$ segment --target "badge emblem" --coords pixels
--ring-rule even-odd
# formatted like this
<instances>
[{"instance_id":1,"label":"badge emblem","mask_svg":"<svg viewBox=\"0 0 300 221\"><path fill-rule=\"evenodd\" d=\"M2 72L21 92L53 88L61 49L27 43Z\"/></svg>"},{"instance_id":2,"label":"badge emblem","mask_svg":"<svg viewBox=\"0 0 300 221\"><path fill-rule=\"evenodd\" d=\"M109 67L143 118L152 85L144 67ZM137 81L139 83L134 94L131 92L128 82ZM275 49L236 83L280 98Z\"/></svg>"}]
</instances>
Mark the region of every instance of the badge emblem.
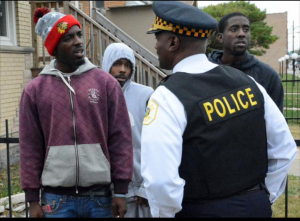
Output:
<instances>
[{"instance_id":1,"label":"badge emblem","mask_svg":"<svg viewBox=\"0 0 300 221\"><path fill-rule=\"evenodd\" d=\"M93 89L89 89L89 93L88 96L90 100L90 103L98 103L98 102L100 98L99 91L97 89L91 88Z\"/></svg>"},{"instance_id":2,"label":"badge emblem","mask_svg":"<svg viewBox=\"0 0 300 221\"><path fill-rule=\"evenodd\" d=\"M150 124L155 120L157 112L159 105L153 100L149 101L149 102L145 112L145 116L144 118L143 125L148 125Z\"/></svg>"},{"instance_id":3,"label":"badge emblem","mask_svg":"<svg viewBox=\"0 0 300 221\"><path fill-rule=\"evenodd\" d=\"M68 23L66 22L62 22L57 25L57 29L60 34L64 34L66 31L68 27Z\"/></svg>"}]
</instances>

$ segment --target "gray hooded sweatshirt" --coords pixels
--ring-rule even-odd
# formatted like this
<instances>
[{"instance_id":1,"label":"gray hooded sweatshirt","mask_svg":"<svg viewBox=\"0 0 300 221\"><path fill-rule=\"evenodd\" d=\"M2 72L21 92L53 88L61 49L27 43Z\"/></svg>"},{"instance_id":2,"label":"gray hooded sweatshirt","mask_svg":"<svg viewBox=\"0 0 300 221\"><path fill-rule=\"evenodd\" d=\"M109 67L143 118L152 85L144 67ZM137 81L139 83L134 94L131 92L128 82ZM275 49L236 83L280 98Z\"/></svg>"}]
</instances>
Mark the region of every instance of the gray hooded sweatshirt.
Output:
<instances>
[{"instance_id":1,"label":"gray hooded sweatshirt","mask_svg":"<svg viewBox=\"0 0 300 221\"><path fill-rule=\"evenodd\" d=\"M55 60L45 67L39 76L30 82L23 92L20 104L20 153L21 177L22 188L26 194L26 201L31 202L39 202L39 192L41 185L57 194L64 194L71 195L86 192L98 188L108 188L113 182L115 194L128 194L128 185L132 181L133 165L133 156L132 139L130 119L127 113L127 107L123 92L117 80L107 73L97 68L86 59L86 63L78 68L74 73L64 74L55 68Z\"/></svg>"},{"instance_id":2,"label":"gray hooded sweatshirt","mask_svg":"<svg viewBox=\"0 0 300 221\"><path fill-rule=\"evenodd\" d=\"M144 188L142 188L143 179L141 175L141 141L142 125L146 110L147 102L154 90L150 87L138 84L133 81L135 72L135 68L133 70L131 76L122 88L125 98L128 110L131 123L132 133L133 148L134 158L134 168L132 182L130 183L127 198L134 196L139 196L147 199ZM135 57L133 51L126 45L122 43L112 43L106 48L104 55L102 68L105 72L110 73L110 70L114 62L120 59L127 59L131 62L133 67L135 67L135 61Z\"/></svg>"}]
</instances>

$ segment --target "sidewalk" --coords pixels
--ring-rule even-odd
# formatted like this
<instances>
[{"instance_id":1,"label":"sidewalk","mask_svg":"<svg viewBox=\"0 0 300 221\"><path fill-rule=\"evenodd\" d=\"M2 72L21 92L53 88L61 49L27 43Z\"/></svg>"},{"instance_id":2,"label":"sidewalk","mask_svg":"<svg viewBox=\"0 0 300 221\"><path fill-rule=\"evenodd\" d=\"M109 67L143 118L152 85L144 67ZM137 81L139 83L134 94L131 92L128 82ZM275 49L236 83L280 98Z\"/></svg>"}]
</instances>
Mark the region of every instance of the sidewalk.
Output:
<instances>
[{"instance_id":1,"label":"sidewalk","mask_svg":"<svg viewBox=\"0 0 300 221\"><path fill-rule=\"evenodd\" d=\"M297 77L300 77L300 70L298 69L296 69L295 74ZM293 74L293 69L291 68L290 67L287 71L288 74Z\"/></svg>"}]
</instances>

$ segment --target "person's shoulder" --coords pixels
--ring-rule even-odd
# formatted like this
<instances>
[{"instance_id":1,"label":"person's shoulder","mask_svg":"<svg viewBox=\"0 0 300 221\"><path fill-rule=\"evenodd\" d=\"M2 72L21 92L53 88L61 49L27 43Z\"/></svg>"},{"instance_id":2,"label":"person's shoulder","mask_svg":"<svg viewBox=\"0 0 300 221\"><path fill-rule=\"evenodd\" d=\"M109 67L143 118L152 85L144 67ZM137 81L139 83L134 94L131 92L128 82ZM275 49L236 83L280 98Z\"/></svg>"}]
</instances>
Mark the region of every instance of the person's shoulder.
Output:
<instances>
[{"instance_id":1,"label":"person's shoulder","mask_svg":"<svg viewBox=\"0 0 300 221\"><path fill-rule=\"evenodd\" d=\"M89 75L90 73L97 81L97 79L102 80L98 82L101 83L113 83L111 82L116 83L118 83L116 79L110 74L97 67L98 68L94 68L89 71Z\"/></svg>"},{"instance_id":2,"label":"person's shoulder","mask_svg":"<svg viewBox=\"0 0 300 221\"><path fill-rule=\"evenodd\" d=\"M43 83L45 80L45 78L50 77L52 76L42 75L40 75L36 77L30 81L27 85L24 90L25 90L25 92L29 93L31 91L35 90L40 87L41 87Z\"/></svg>"},{"instance_id":3,"label":"person's shoulder","mask_svg":"<svg viewBox=\"0 0 300 221\"><path fill-rule=\"evenodd\" d=\"M228 65L220 64L216 67L216 68L211 71L225 71L230 72L241 73L245 73L239 69L233 67Z\"/></svg>"},{"instance_id":4,"label":"person's shoulder","mask_svg":"<svg viewBox=\"0 0 300 221\"><path fill-rule=\"evenodd\" d=\"M262 75L271 76L277 76L278 74L271 66L266 63L265 63L261 61L255 56L249 53L248 56L248 60L249 58L247 65L248 66L247 69L259 71L262 72L258 74Z\"/></svg>"},{"instance_id":5,"label":"person's shoulder","mask_svg":"<svg viewBox=\"0 0 300 221\"><path fill-rule=\"evenodd\" d=\"M129 87L135 88L133 89L138 90L142 92L147 92L151 93L155 90L151 87L147 86L140 84L139 84L135 82L131 82L131 86Z\"/></svg>"},{"instance_id":6,"label":"person's shoulder","mask_svg":"<svg viewBox=\"0 0 300 221\"><path fill-rule=\"evenodd\" d=\"M278 73L269 65L263 62L258 60L257 66L258 65L261 67L262 71L266 72L273 75L275 74L278 75Z\"/></svg>"}]
</instances>

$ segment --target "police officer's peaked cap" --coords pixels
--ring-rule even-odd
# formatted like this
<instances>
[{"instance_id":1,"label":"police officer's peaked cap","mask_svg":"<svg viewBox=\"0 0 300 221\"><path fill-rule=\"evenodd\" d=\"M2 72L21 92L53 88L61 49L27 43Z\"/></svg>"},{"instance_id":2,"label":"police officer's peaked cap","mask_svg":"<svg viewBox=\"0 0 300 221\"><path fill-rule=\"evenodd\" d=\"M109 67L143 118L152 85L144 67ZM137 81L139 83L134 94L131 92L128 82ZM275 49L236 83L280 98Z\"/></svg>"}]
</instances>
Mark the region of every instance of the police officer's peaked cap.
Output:
<instances>
[{"instance_id":1,"label":"police officer's peaked cap","mask_svg":"<svg viewBox=\"0 0 300 221\"><path fill-rule=\"evenodd\" d=\"M154 1L152 8L156 16L155 22L153 24L151 29L146 33L149 34L155 33L161 31L169 31L185 36L200 38L207 38L211 35L212 31L217 28L217 21L213 17L208 14L197 8L181 2L175 1Z\"/></svg>"}]
</instances>

